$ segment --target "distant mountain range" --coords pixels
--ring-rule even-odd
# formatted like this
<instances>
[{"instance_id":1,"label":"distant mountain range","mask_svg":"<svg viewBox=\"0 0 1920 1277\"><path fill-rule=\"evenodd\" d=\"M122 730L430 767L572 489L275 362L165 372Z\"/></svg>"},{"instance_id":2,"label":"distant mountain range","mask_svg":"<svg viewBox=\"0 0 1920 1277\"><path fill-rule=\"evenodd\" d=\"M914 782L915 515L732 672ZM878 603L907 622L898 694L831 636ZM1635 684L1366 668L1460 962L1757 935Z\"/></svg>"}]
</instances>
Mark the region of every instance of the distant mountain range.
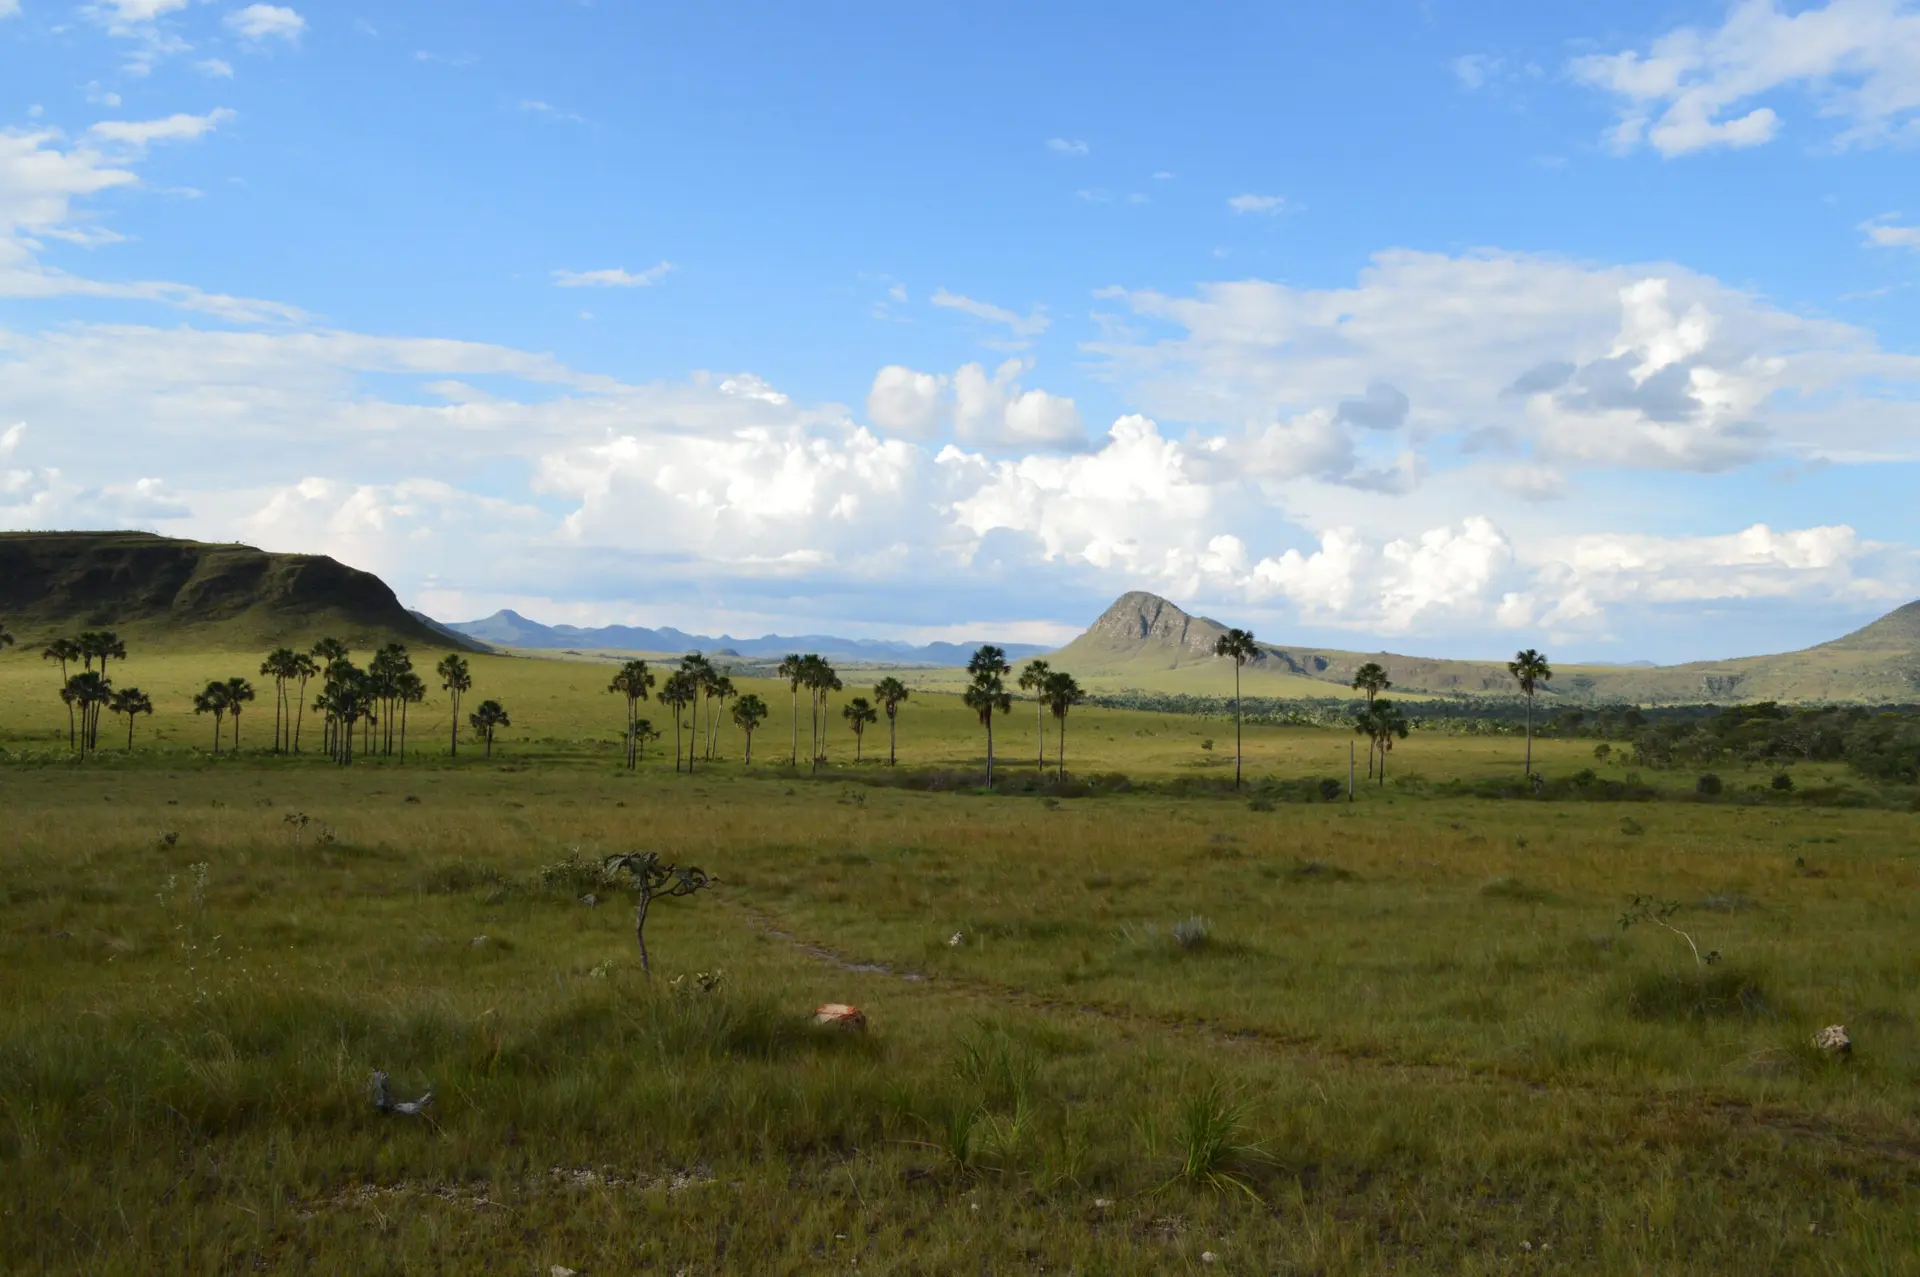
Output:
<instances>
[{"instance_id":1,"label":"distant mountain range","mask_svg":"<svg viewBox=\"0 0 1920 1277\"><path fill-rule=\"evenodd\" d=\"M747 660L778 660L790 653L814 653L830 660L850 663L944 667L964 665L980 643L935 643L919 645L896 641L847 639L828 635L766 636L750 639L692 634L668 626L660 629L626 626L583 627L541 624L508 609L473 621L437 623L447 631L496 647L538 650L617 651L676 654L698 651L711 656L734 656ZM1035 644L1000 643L1012 661L1048 650Z\"/></svg>"},{"instance_id":2,"label":"distant mountain range","mask_svg":"<svg viewBox=\"0 0 1920 1277\"><path fill-rule=\"evenodd\" d=\"M911 643L820 635L706 636L671 628L547 626L505 610L480 620L447 624L404 608L383 580L323 556L270 553L243 545L198 543L133 532L0 533L0 612L24 650L83 629L110 628L145 645L237 650L308 646L321 635L339 637L360 651L394 641L429 650L448 647L679 655L694 651L751 663L773 662L790 652L817 653L838 663L951 669L965 664L978 643ZM1670 666L1558 664L1543 694L1555 700L1650 704L1700 702L1905 702L1920 699L1920 602L1913 602L1848 635L1800 651ZM1136 689L1217 697L1232 694L1232 668L1212 652L1225 627L1148 592L1124 594L1078 638L1048 658L1092 690ZM1348 695L1355 668L1370 660L1383 664L1398 693L1450 696L1514 695L1504 659L1473 661L1307 647L1265 640L1241 674L1245 695L1305 699ZM1049 652L1036 644L1001 644L1016 662Z\"/></svg>"}]
</instances>

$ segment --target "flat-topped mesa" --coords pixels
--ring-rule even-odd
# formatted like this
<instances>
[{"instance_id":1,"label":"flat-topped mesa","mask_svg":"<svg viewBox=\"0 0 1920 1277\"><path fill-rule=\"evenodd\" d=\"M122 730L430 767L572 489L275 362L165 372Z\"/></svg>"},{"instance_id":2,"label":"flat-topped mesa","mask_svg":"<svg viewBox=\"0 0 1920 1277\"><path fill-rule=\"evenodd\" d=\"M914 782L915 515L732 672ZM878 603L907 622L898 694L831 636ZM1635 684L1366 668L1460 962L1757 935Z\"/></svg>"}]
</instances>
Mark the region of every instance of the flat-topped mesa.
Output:
<instances>
[{"instance_id":1,"label":"flat-topped mesa","mask_svg":"<svg viewBox=\"0 0 1920 1277\"><path fill-rule=\"evenodd\" d=\"M143 642L170 641L214 647L300 645L330 633L359 648L396 640L424 648L470 645L408 612L381 578L319 555L269 553L246 545L202 543L131 531L0 532L0 615L11 621L24 644L83 629L108 628Z\"/></svg>"},{"instance_id":2,"label":"flat-topped mesa","mask_svg":"<svg viewBox=\"0 0 1920 1277\"><path fill-rule=\"evenodd\" d=\"M1134 591L1123 595L1090 626L1087 633L1117 647L1172 646L1199 656L1211 656L1218 639L1226 633L1226 627L1209 618L1192 616L1168 600L1145 591Z\"/></svg>"}]
</instances>

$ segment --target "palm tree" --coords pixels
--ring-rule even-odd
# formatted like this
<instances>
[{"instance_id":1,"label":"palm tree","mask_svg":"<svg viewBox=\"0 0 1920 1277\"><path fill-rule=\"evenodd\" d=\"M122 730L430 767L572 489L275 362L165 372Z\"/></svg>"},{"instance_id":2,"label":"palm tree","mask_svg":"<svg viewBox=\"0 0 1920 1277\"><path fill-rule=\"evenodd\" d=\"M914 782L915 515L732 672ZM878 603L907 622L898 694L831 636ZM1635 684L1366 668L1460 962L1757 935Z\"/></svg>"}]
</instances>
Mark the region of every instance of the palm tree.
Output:
<instances>
[{"instance_id":1,"label":"palm tree","mask_svg":"<svg viewBox=\"0 0 1920 1277\"><path fill-rule=\"evenodd\" d=\"M1214 653L1217 657L1229 657L1234 661L1235 675L1236 763L1234 787L1237 791L1241 785L1242 757L1242 712L1240 688L1242 667L1249 661L1257 658L1258 650L1254 636L1250 631L1234 628L1222 635L1216 643Z\"/></svg>"},{"instance_id":2,"label":"palm tree","mask_svg":"<svg viewBox=\"0 0 1920 1277\"><path fill-rule=\"evenodd\" d=\"M390 757L394 747L398 716L397 709L400 699L400 680L413 669L411 658L405 646L397 643L391 643L381 648L370 663L369 672L372 694L379 707L384 722L383 751Z\"/></svg>"},{"instance_id":3,"label":"palm tree","mask_svg":"<svg viewBox=\"0 0 1920 1277\"><path fill-rule=\"evenodd\" d=\"M1531 731L1534 699L1538 686L1552 679L1552 671L1545 655L1533 649L1519 651L1515 659L1508 664L1509 673L1514 677L1527 700L1525 773L1531 778Z\"/></svg>"},{"instance_id":4,"label":"palm tree","mask_svg":"<svg viewBox=\"0 0 1920 1277\"><path fill-rule=\"evenodd\" d=\"M343 641L330 636L321 638L310 650L310 656L330 685L340 683L335 673L342 668L352 668L350 660L351 650ZM347 718L339 711L355 698L339 696L337 686L332 697L316 697L315 709L322 709L322 699L333 707L326 710L325 727L325 748L342 766L350 761L351 750L342 751L338 736L342 724ZM358 711L352 717L357 722Z\"/></svg>"},{"instance_id":5,"label":"palm tree","mask_svg":"<svg viewBox=\"0 0 1920 1277\"><path fill-rule=\"evenodd\" d=\"M350 657L351 653L349 646L339 639L331 637L323 637L310 650L311 656L323 666L345 661Z\"/></svg>"},{"instance_id":6,"label":"palm tree","mask_svg":"<svg viewBox=\"0 0 1920 1277\"><path fill-rule=\"evenodd\" d=\"M718 702L718 708L724 710L728 702L740 695L730 676L730 671L723 670L710 682L708 694L709 698L708 725L705 757L711 762L715 757L720 726L720 720L712 702Z\"/></svg>"},{"instance_id":7,"label":"palm tree","mask_svg":"<svg viewBox=\"0 0 1920 1277\"><path fill-rule=\"evenodd\" d=\"M886 715L889 725L889 751L888 766L894 766L896 759L896 744L897 716L900 705L910 698L910 690L896 677L888 676L874 686L874 695Z\"/></svg>"},{"instance_id":8,"label":"palm tree","mask_svg":"<svg viewBox=\"0 0 1920 1277\"><path fill-rule=\"evenodd\" d=\"M86 669L92 669L93 661L97 658L100 662L100 673L105 675L109 658L124 658L126 654L125 644L112 631L89 631L81 634L76 644Z\"/></svg>"},{"instance_id":9,"label":"palm tree","mask_svg":"<svg viewBox=\"0 0 1920 1277\"><path fill-rule=\"evenodd\" d=\"M110 682L103 674L93 670L84 670L71 678L61 694L71 711L77 709L79 713L78 744L83 757L89 749L97 749L99 709L110 700L112 690Z\"/></svg>"},{"instance_id":10,"label":"palm tree","mask_svg":"<svg viewBox=\"0 0 1920 1277\"><path fill-rule=\"evenodd\" d=\"M1057 752L1057 778L1064 782L1064 738L1067 716L1070 709L1084 699L1085 693L1070 674L1062 671L1048 673L1042 692L1045 704L1059 723L1059 742Z\"/></svg>"},{"instance_id":11,"label":"palm tree","mask_svg":"<svg viewBox=\"0 0 1920 1277\"><path fill-rule=\"evenodd\" d=\"M236 754L240 747L240 724L243 705L255 701L255 692L249 681L242 677L234 677L227 680L229 695L229 709L234 727L233 746Z\"/></svg>"},{"instance_id":12,"label":"palm tree","mask_svg":"<svg viewBox=\"0 0 1920 1277\"><path fill-rule=\"evenodd\" d=\"M1403 712L1392 702L1382 699L1373 706L1373 714L1378 724L1379 784L1384 785L1387 754L1391 752L1394 738L1406 739L1410 732L1411 724Z\"/></svg>"},{"instance_id":13,"label":"palm tree","mask_svg":"<svg viewBox=\"0 0 1920 1277\"><path fill-rule=\"evenodd\" d=\"M626 747L626 766L630 771L637 766L637 749L638 737L634 729L638 717L638 704L650 697L650 689L657 683L645 660L634 659L626 662L618 669L609 684L608 692L624 695L626 707L625 741Z\"/></svg>"},{"instance_id":14,"label":"palm tree","mask_svg":"<svg viewBox=\"0 0 1920 1277\"><path fill-rule=\"evenodd\" d=\"M789 682L792 695L792 751L790 766L797 768L797 694L804 681L805 672L804 657L790 653L785 656L776 670L777 677L785 679Z\"/></svg>"},{"instance_id":15,"label":"palm tree","mask_svg":"<svg viewBox=\"0 0 1920 1277\"><path fill-rule=\"evenodd\" d=\"M632 722L629 729L631 740L629 750L636 766L645 742L659 739L661 733L655 730L649 719L639 718Z\"/></svg>"},{"instance_id":16,"label":"palm tree","mask_svg":"<svg viewBox=\"0 0 1920 1277\"><path fill-rule=\"evenodd\" d=\"M1011 711L1012 696L1006 691L1001 675L984 671L976 674L963 694L963 703L976 714L987 733L986 784L990 791L993 786L993 748L992 717L995 712L1003 713Z\"/></svg>"},{"instance_id":17,"label":"palm tree","mask_svg":"<svg viewBox=\"0 0 1920 1277\"><path fill-rule=\"evenodd\" d=\"M844 685L831 664L819 656L810 654L802 659L812 699L813 743L812 769L816 774L820 764L826 760L826 728L827 696L834 691L842 690Z\"/></svg>"},{"instance_id":18,"label":"palm tree","mask_svg":"<svg viewBox=\"0 0 1920 1277\"><path fill-rule=\"evenodd\" d=\"M717 674L711 663L702 653L694 652L681 659L680 668L691 677L695 695L691 705L689 728L689 756L690 762L699 742L700 706L703 699L710 701Z\"/></svg>"},{"instance_id":19,"label":"palm tree","mask_svg":"<svg viewBox=\"0 0 1920 1277\"><path fill-rule=\"evenodd\" d=\"M769 710L763 699L756 694L748 693L739 698L734 704L731 716L735 724L742 730L745 741L743 766L750 766L753 733L768 716Z\"/></svg>"},{"instance_id":20,"label":"palm tree","mask_svg":"<svg viewBox=\"0 0 1920 1277\"><path fill-rule=\"evenodd\" d=\"M410 669L397 676L396 683L397 698L400 709L400 721L399 726L401 759L404 764L406 757L407 709L412 704L422 703L427 689L423 680Z\"/></svg>"},{"instance_id":21,"label":"palm tree","mask_svg":"<svg viewBox=\"0 0 1920 1277\"><path fill-rule=\"evenodd\" d=\"M101 661L100 672L105 676L109 659L125 660L127 655L126 644L113 631L104 631L97 636L96 654Z\"/></svg>"},{"instance_id":22,"label":"palm tree","mask_svg":"<svg viewBox=\"0 0 1920 1277\"><path fill-rule=\"evenodd\" d=\"M1365 693L1367 708L1371 711L1377 695L1392 686L1386 670L1376 662L1368 662L1357 668L1352 684L1353 688ZM1374 743L1370 743L1368 759L1368 777L1373 777L1375 752Z\"/></svg>"},{"instance_id":23,"label":"palm tree","mask_svg":"<svg viewBox=\"0 0 1920 1277\"><path fill-rule=\"evenodd\" d=\"M854 697L843 707L842 716L850 725L856 736L856 766L862 760L864 732L869 725L878 721L879 711L865 697Z\"/></svg>"},{"instance_id":24,"label":"palm tree","mask_svg":"<svg viewBox=\"0 0 1920 1277\"><path fill-rule=\"evenodd\" d=\"M1004 688L1004 676L1012 671L1002 647L984 644L974 652L966 668L972 682L963 696L963 702L976 713L987 732L987 787L991 790L993 782L993 760L992 714L1010 712L1011 698Z\"/></svg>"},{"instance_id":25,"label":"palm tree","mask_svg":"<svg viewBox=\"0 0 1920 1277\"><path fill-rule=\"evenodd\" d=\"M283 752L284 738L289 732L283 730L289 681L297 676L298 655L291 648L283 646L270 652L261 663L258 673L264 678L273 678L275 694L274 750L276 754Z\"/></svg>"},{"instance_id":26,"label":"palm tree","mask_svg":"<svg viewBox=\"0 0 1920 1277\"><path fill-rule=\"evenodd\" d=\"M300 752L301 730L305 705L305 688L309 679L319 673L319 668L313 658L306 654L296 654L292 665L293 671L291 676L298 679L298 691L294 698L293 713L295 719L292 736L292 746L295 753Z\"/></svg>"},{"instance_id":27,"label":"palm tree","mask_svg":"<svg viewBox=\"0 0 1920 1277\"><path fill-rule=\"evenodd\" d=\"M153 706L150 698L135 686L114 691L109 706L111 712L126 715L128 728L127 751L132 751L135 718L140 714L153 715Z\"/></svg>"},{"instance_id":28,"label":"palm tree","mask_svg":"<svg viewBox=\"0 0 1920 1277\"><path fill-rule=\"evenodd\" d=\"M662 685L658 697L659 701L670 708L674 719L674 731L676 744L675 769L677 774L681 769L680 750L684 715L698 693L693 677L683 669L669 676ZM692 771L690 757L688 771Z\"/></svg>"},{"instance_id":29,"label":"palm tree","mask_svg":"<svg viewBox=\"0 0 1920 1277\"><path fill-rule=\"evenodd\" d=\"M1395 737L1406 739L1410 730L1410 723L1402 711L1388 699L1378 699L1355 713L1355 732L1369 738L1370 778L1374 776L1371 766L1373 754L1379 754L1378 784L1384 785L1385 776L1385 758Z\"/></svg>"},{"instance_id":30,"label":"palm tree","mask_svg":"<svg viewBox=\"0 0 1920 1277\"><path fill-rule=\"evenodd\" d=\"M1036 704L1037 744L1037 770L1044 772L1044 720L1047 704L1045 689L1047 679L1051 673L1050 665L1044 660L1035 659L1028 662L1019 676L1018 684L1021 689L1033 695Z\"/></svg>"},{"instance_id":31,"label":"palm tree","mask_svg":"<svg viewBox=\"0 0 1920 1277\"><path fill-rule=\"evenodd\" d=\"M457 752L460 696L472 688L472 681L467 661L456 653L448 653L435 667L442 680L442 688L451 694L451 730L450 755L457 757Z\"/></svg>"},{"instance_id":32,"label":"palm tree","mask_svg":"<svg viewBox=\"0 0 1920 1277\"><path fill-rule=\"evenodd\" d=\"M71 639L61 638L52 641L43 649L42 658L60 663L60 685L63 691L67 687L70 678L69 669L70 663L81 658L82 652L78 643ZM76 729L72 702L68 701L69 721L69 744L70 750L76 747Z\"/></svg>"},{"instance_id":33,"label":"palm tree","mask_svg":"<svg viewBox=\"0 0 1920 1277\"><path fill-rule=\"evenodd\" d=\"M215 723L214 738L214 755L218 755L220 750L224 717L228 709L230 690L226 683L215 681L207 684L205 688L192 699L195 714L213 714Z\"/></svg>"},{"instance_id":34,"label":"palm tree","mask_svg":"<svg viewBox=\"0 0 1920 1277\"><path fill-rule=\"evenodd\" d=\"M486 757L490 759L496 729L511 726L510 716L499 701L487 699L470 716L470 723L476 733L484 737L486 748Z\"/></svg>"},{"instance_id":35,"label":"palm tree","mask_svg":"<svg viewBox=\"0 0 1920 1277\"><path fill-rule=\"evenodd\" d=\"M970 657L966 670L971 677L978 677L984 674L1002 678L1011 671L1011 667L1002 648L992 645L983 645Z\"/></svg>"}]
</instances>

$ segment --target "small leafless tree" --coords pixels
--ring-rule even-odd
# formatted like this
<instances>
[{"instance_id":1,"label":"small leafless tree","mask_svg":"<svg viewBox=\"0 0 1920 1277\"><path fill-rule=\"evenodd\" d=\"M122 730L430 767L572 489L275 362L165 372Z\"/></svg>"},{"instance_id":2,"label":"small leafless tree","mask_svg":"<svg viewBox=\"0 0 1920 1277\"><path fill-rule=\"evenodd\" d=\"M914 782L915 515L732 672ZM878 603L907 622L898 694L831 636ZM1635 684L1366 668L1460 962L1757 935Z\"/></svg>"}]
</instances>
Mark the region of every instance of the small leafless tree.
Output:
<instances>
[{"instance_id":1,"label":"small leafless tree","mask_svg":"<svg viewBox=\"0 0 1920 1277\"><path fill-rule=\"evenodd\" d=\"M1678 936L1687 943L1695 958L1697 966L1702 968L1720 961L1721 955L1717 949L1703 953L1690 934L1673 925L1670 920L1682 907L1677 901L1661 901L1650 895L1635 895L1619 920L1623 931L1639 923L1647 923L1661 928Z\"/></svg>"},{"instance_id":2,"label":"small leafless tree","mask_svg":"<svg viewBox=\"0 0 1920 1277\"><path fill-rule=\"evenodd\" d=\"M610 879L625 877L638 893L635 932L644 973L650 981L650 964L644 933L651 902L657 897L685 897L714 885L718 880L697 867L679 867L661 863L658 852L635 851L608 857L603 870Z\"/></svg>"}]
</instances>

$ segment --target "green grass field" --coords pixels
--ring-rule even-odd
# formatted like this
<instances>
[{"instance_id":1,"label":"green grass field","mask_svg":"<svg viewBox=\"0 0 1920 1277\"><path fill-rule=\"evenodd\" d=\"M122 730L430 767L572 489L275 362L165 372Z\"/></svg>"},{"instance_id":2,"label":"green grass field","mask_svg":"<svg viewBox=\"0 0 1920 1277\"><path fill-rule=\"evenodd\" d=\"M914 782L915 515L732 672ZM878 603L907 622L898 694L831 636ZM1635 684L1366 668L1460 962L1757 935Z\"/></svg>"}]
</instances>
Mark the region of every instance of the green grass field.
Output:
<instances>
[{"instance_id":1,"label":"green grass field","mask_svg":"<svg viewBox=\"0 0 1920 1277\"><path fill-rule=\"evenodd\" d=\"M1231 723L1082 708L1069 720L1069 768L1133 776L1135 791L1055 799L1033 779L1031 705L999 729L1003 793L883 787L836 719L832 764L818 779L787 772L785 688L747 770L729 733L720 762L677 777L660 745L636 775L618 768L619 704L591 665L477 659L474 692L506 701L516 721L489 764L468 746L450 763L430 704L412 725L424 757L331 765L265 755L272 713L250 711L240 757L209 758L211 727L176 704L207 678L251 671L259 657L135 654L123 673L163 703L133 753L70 764L51 669L15 653L0 662L1 965L9 996L0 1003L0 1269L57 1272L867 1272L1911 1272L1920 1253L1920 958L1920 817L1906 810L1684 801L1691 777L1648 777L1669 797L1632 803L1478 799L1438 794L1436 782L1518 773L1518 739L1418 735L1396 746L1390 782L1347 802L1249 802L1206 784L1231 774ZM719 875L717 888L652 908L653 980L638 970L630 897L594 877L601 856L642 846ZM924 773L976 774L981 733L953 696L927 695L902 712L902 761ZM1252 779L1344 775L1348 737L1315 730L1248 730ZM1723 958L1701 969L1677 934L1617 920L1637 892L1679 903L1670 921ZM433 1088L428 1119L379 1115L364 1096L375 1068L406 1098ZM864 1008L865 1036L814 1028L810 1012L830 1000ZM1596 763L1581 742L1541 741L1535 757L1549 775ZM1853 1058L1826 1059L1809 1038L1831 1022L1849 1026Z\"/></svg>"}]
</instances>

